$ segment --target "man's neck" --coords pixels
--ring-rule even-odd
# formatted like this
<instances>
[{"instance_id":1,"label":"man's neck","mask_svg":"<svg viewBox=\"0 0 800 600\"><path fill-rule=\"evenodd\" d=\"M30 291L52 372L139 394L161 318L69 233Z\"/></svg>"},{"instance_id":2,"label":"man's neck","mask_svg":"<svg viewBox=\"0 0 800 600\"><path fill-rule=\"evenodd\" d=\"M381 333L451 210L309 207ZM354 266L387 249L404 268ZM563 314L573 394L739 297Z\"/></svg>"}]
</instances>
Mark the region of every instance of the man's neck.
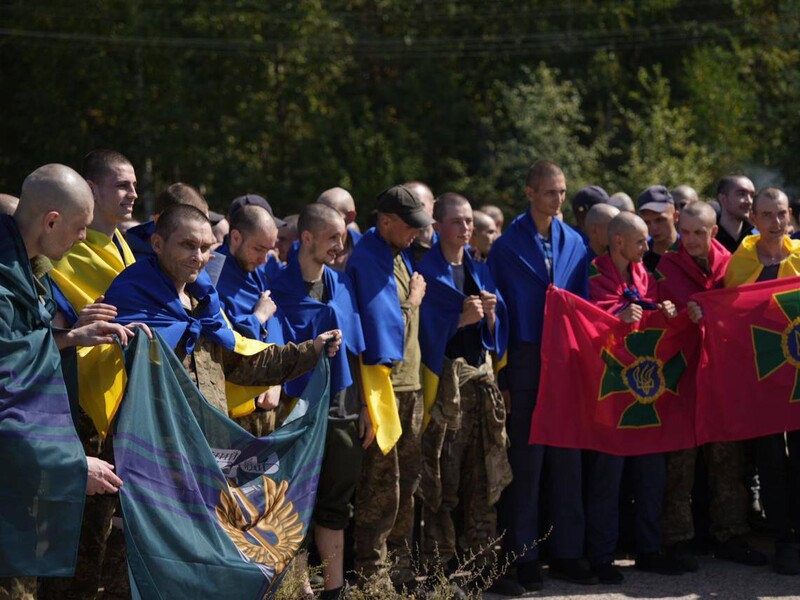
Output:
<instances>
[{"instance_id":1,"label":"man's neck","mask_svg":"<svg viewBox=\"0 0 800 600\"><path fill-rule=\"evenodd\" d=\"M710 255L706 254L702 256L691 256L692 260L699 266L704 273L709 274L711 270L710 269L710 265L709 256Z\"/></svg>"},{"instance_id":2,"label":"man's neck","mask_svg":"<svg viewBox=\"0 0 800 600\"><path fill-rule=\"evenodd\" d=\"M535 212L531 207L530 212L531 216L535 224L537 231L542 237L549 238L553 220L553 216L545 215Z\"/></svg>"},{"instance_id":3,"label":"man's neck","mask_svg":"<svg viewBox=\"0 0 800 600\"><path fill-rule=\"evenodd\" d=\"M743 226L743 220L737 218L725 211L723 211L720 216L719 225L734 239L738 239L741 233Z\"/></svg>"},{"instance_id":4,"label":"man's neck","mask_svg":"<svg viewBox=\"0 0 800 600\"><path fill-rule=\"evenodd\" d=\"M674 245L677 240L677 231L674 231L668 239L662 242L654 243L653 247L654 253L661 255L665 253Z\"/></svg>"},{"instance_id":5,"label":"man's neck","mask_svg":"<svg viewBox=\"0 0 800 600\"><path fill-rule=\"evenodd\" d=\"M597 256L601 256L606 253L607 249L607 246L601 246L598 244L590 244L591 249Z\"/></svg>"},{"instance_id":6,"label":"man's neck","mask_svg":"<svg viewBox=\"0 0 800 600\"><path fill-rule=\"evenodd\" d=\"M617 271L625 282L629 284L632 283L631 270L631 262L620 255L620 254L612 252L610 256Z\"/></svg>"},{"instance_id":7,"label":"man's neck","mask_svg":"<svg viewBox=\"0 0 800 600\"><path fill-rule=\"evenodd\" d=\"M324 265L320 264L313 260L309 253L305 251L305 248L301 245L298 255L298 260L303 280L306 282L314 282L319 280L322 278L324 271Z\"/></svg>"},{"instance_id":8,"label":"man's neck","mask_svg":"<svg viewBox=\"0 0 800 600\"><path fill-rule=\"evenodd\" d=\"M42 253L39 250L36 237L25 224L20 222L16 219L14 219L17 225L18 230L25 246L28 259L31 260L38 255Z\"/></svg>"},{"instance_id":9,"label":"man's neck","mask_svg":"<svg viewBox=\"0 0 800 600\"><path fill-rule=\"evenodd\" d=\"M445 246L445 244L441 244L442 254L449 264L454 265L460 265L463 263L464 255L464 246L460 245L449 247Z\"/></svg>"},{"instance_id":10,"label":"man's neck","mask_svg":"<svg viewBox=\"0 0 800 600\"><path fill-rule=\"evenodd\" d=\"M111 237L116 229L117 223L112 223L108 222L101 217L96 215L89 228L104 234L109 237Z\"/></svg>"},{"instance_id":11,"label":"man's neck","mask_svg":"<svg viewBox=\"0 0 800 600\"><path fill-rule=\"evenodd\" d=\"M765 239L761 237L756 245L757 252L759 256L759 260L764 264L770 265L785 259L788 254L785 246L783 237Z\"/></svg>"}]
</instances>

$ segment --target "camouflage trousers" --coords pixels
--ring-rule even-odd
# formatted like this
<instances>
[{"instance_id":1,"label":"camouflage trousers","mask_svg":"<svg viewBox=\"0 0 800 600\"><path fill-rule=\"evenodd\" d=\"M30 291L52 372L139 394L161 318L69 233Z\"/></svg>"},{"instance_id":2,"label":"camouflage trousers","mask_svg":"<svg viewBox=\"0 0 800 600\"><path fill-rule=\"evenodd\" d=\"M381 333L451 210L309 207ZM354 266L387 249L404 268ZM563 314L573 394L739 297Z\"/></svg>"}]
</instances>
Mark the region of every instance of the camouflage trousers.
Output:
<instances>
[{"instance_id":1,"label":"camouflage trousers","mask_svg":"<svg viewBox=\"0 0 800 600\"><path fill-rule=\"evenodd\" d=\"M251 434L257 437L263 437L273 432L276 428L277 411L276 409L264 411L256 411L246 416L235 418L234 421Z\"/></svg>"},{"instance_id":2,"label":"camouflage trousers","mask_svg":"<svg viewBox=\"0 0 800 600\"><path fill-rule=\"evenodd\" d=\"M707 444L701 448L707 463L710 493L710 532L717 541L724 542L733 536L744 534L748 531L747 518L748 495L744 483L743 448L740 442L720 442ZM691 504L691 494L694 481L696 460L698 447L667 453L667 478L661 523L664 544L668 545L691 539L695 535Z\"/></svg>"},{"instance_id":3,"label":"camouflage trousers","mask_svg":"<svg viewBox=\"0 0 800 600\"><path fill-rule=\"evenodd\" d=\"M364 578L382 572L389 552L392 558L391 578L398 583L405 583L413 578L411 555L414 524L414 495L420 482L421 466L420 437L423 408L421 391L395 392L402 429L402 435L394 448L384 455L375 442L364 452L361 475L355 494L355 526L354 530L355 568Z\"/></svg>"},{"instance_id":4,"label":"camouflage trousers","mask_svg":"<svg viewBox=\"0 0 800 600\"><path fill-rule=\"evenodd\" d=\"M10 578L0 578L0 600L36 600L37 596L37 577L12 577Z\"/></svg>"},{"instance_id":5,"label":"camouflage trousers","mask_svg":"<svg viewBox=\"0 0 800 600\"><path fill-rule=\"evenodd\" d=\"M466 555L481 556L480 562L486 564L493 560L492 541L497 537L497 517L494 505L512 477L506 451L505 408L488 366L481 369L472 368L462 360L453 361L445 360L431 422L423 434L422 443L424 465L421 492L424 499L424 526L423 563L430 564L449 561L455 555L459 545ZM454 511L461 507L461 539L457 541Z\"/></svg>"}]
</instances>

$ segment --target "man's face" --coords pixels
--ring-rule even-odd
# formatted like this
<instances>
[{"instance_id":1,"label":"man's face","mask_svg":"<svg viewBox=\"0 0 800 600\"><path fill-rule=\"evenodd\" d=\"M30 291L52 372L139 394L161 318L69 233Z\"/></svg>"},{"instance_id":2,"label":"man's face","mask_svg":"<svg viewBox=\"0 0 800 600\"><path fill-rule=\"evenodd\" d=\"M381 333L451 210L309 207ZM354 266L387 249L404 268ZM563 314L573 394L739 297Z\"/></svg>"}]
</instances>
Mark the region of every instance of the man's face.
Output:
<instances>
[{"instance_id":1,"label":"man's face","mask_svg":"<svg viewBox=\"0 0 800 600\"><path fill-rule=\"evenodd\" d=\"M690 216L683 214L680 219L679 225L679 229L681 237L681 243L689 255L695 258L707 258L711 247L712 241L717 232L718 228L715 224L709 225L703 222L702 218Z\"/></svg>"},{"instance_id":2,"label":"man's face","mask_svg":"<svg viewBox=\"0 0 800 600\"><path fill-rule=\"evenodd\" d=\"M676 232L675 220L677 215L674 206L670 205L661 213L655 211L647 210L642 210L639 215L646 223L650 236L656 244L669 241L674 239Z\"/></svg>"},{"instance_id":3,"label":"man's face","mask_svg":"<svg viewBox=\"0 0 800 600\"><path fill-rule=\"evenodd\" d=\"M783 194L778 198L774 199L766 198L760 198L752 215L752 220L755 227L759 230L762 239L769 240L783 237L788 232L789 218L788 198Z\"/></svg>"},{"instance_id":4,"label":"man's face","mask_svg":"<svg viewBox=\"0 0 800 600\"><path fill-rule=\"evenodd\" d=\"M328 224L315 233L307 232L310 238L309 243L309 252L313 261L317 264L330 266L334 264L337 258L344 248L343 244L344 236L346 231L344 221L338 221Z\"/></svg>"},{"instance_id":5,"label":"man's face","mask_svg":"<svg viewBox=\"0 0 800 600\"><path fill-rule=\"evenodd\" d=\"M541 178L536 187L526 186L525 192L530 202L533 214L548 217L555 217L561 212L561 208L565 200L567 191L565 179L563 174Z\"/></svg>"},{"instance_id":6,"label":"man's face","mask_svg":"<svg viewBox=\"0 0 800 600\"><path fill-rule=\"evenodd\" d=\"M723 211L739 220L745 220L749 218L755 194L755 189L753 183L747 177L742 177L728 190L726 194L720 194L718 198Z\"/></svg>"},{"instance_id":7,"label":"man's face","mask_svg":"<svg viewBox=\"0 0 800 600\"><path fill-rule=\"evenodd\" d=\"M479 253L484 256L488 255L490 249L494 242L498 236L498 230L493 220L489 220L487 224L482 227L475 226L471 237L470 244L476 247Z\"/></svg>"},{"instance_id":8,"label":"man's face","mask_svg":"<svg viewBox=\"0 0 800 600\"><path fill-rule=\"evenodd\" d=\"M210 224L197 221L189 221L180 225L166 240L157 234L153 234L151 241L158 258L160 267L176 285L184 285L194 282L210 259L212 246L216 243Z\"/></svg>"},{"instance_id":9,"label":"man's face","mask_svg":"<svg viewBox=\"0 0 800 600\"><path fill-rule=\"evenodd\" d=\"M437 222L435 226L438 232L442 246L448 248L456 248L463 247L468 244L473 233L473 216L471 207L467 204L458 204L447 209L441 222Z\"/></svg>"},{"instance_id":10,"label":"man's face","mask_svg":"<svg viewBox=\"0 0 800 600\"><path fill-rule=\"evenodd\" d=\"M77 210L60 213L57 218L53 220L49 226L47 239L42 250L46 257L54 261L61 259L76 242L85 240L87 226L92 222L93 212L91 207L86 211Z\"/></svg>"},{"instance_id":11,"label":"man's face","mask_svg":"<svg viewBox=\"0 0 800 600\"><path fill-rule=\"evenodd\" d=\"M384 214L380 217L384 219L385 226L382 232L382 234L387 242L392 246L399 249L403 249L409 247L413 242L422 232L424 228L416 228L407 224L402 218L394 214Z\"/></svg>"},{"instance_id":12,"label":"man's face","mask_svg":"<svg viewBox=\"0 0 800 600\"><path fill-rule=\"evenodd\" d=\"M245 233L234 229L230 234L230 247L231 253L245 272L250 273L267 262L269 251L274 249L276 245L277 231L273 229L260 228Z\"/></svg>"},{"instance_id":13,"label":"man's face","mask_svg":"<svg viewBox=\"0 0 800 600\"><path fill-rule=\"evenodd\" d=\"M648 231L645 227L638 227L625 232L624 234L615 236L619 241L617 243L621 256L630 263L638 263L642 261L644 256L648 249L647 239Z\"/></svg>"},{"instance_id":14,"label":"man's face","mask_svg":"<svg viewBox=\"0 0 800 600\"><path fill-rule=\"evenodd\" d=\"M280 260L286 262L290 250L293 243L298 238L296 230L292 227L286 226L278 229L277 236L277 242L275 246L278 251Z\"/></svg>"},{"instance_id":15,"label":"man's face","mask_svg":"<svg viewBox=\"0 0 800 600\"><path fill-rule=\"evenodd\" d=\"M129 164L117 164L112 166L96 181L89 182L93 192L95 203L95 215L110 223L119 223L131 218L135 201L137 197L136 188L137 182L133 167Z\"/></svg>"}]
</instances>

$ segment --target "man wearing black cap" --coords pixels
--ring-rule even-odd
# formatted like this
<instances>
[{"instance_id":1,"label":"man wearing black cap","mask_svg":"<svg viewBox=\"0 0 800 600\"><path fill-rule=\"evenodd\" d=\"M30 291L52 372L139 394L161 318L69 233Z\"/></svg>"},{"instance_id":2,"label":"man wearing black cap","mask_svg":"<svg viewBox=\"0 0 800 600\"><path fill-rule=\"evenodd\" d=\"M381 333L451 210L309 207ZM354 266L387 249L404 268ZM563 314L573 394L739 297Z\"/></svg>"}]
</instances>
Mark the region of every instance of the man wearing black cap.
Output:
<instances>
[{"instance_id":1,"label":"man wearing black cap","mask_svg":"<svg viewBox=\"0 0 800 600\"><path fill-rule=\"evenodd\" d=\"M650 238L648 242L649 249L642 260L648 272L654 272L662 255L670 249L677 249L676 245L678 238L676 226L678 215L673 197L664 185L655 185L644 190L639 196L637 200L639 215L647 225Z\"/></svg>"},{"instance_id":2,"label":"man wearing black cap","mask_svg":"<svg viewBox=\"0 0 800 600\"><path fill-rule=\"evenodd\" d=\"M571 203L576 220L577 230L588 246L588 238L586 233L585 220L588 211L595 205L609 203L609 195L602 187L594 185L581 188L573 197Z\"/></svg>"},{"instance_id":3,"label":"man wearing black cap","mask_svg":"<svg viewBox=\"0 0 800 600\"><path fill-rule=\"evenodd\" d=\"M414 586L410 551L414 517L413 495L419 483L421 468L420 435L423 411L420 376L421 354L418 338L419 308L425 292L425 280L412 269L408 257L404 252L425 227L434 223L419 200L406 186L393 186L377 196L377 226L366 232L354 249L345 269L352 280L365 339L365 350L361 357L366 401L375 430L377 443L366 449L355 501L355 568L367 577L377 573L386 560L388 549L393 555L393 571L390 575L395 585Z\"/></svg>"}]
</instances>

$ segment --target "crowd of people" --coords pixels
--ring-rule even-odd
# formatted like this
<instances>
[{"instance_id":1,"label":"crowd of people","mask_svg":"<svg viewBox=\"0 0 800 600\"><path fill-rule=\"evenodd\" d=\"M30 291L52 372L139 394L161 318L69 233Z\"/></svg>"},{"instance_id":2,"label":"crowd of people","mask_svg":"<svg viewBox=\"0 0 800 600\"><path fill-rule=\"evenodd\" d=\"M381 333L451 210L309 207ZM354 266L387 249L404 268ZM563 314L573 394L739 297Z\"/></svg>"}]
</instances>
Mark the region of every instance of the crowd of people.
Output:
<instances>
[{"instance_id":1,"label":"crowd of people","mask_svg":"<svg viewBox=\"0 0 800 600\"><path fill-rule=\"evenodd\" d=\"M363 234L356 224L356 203L347 189L330 188L296 214L277 218L266 198L250 193L234 199L225 215L214 213L198 189L174 182L159 194L151 221L132 222L137 183L134 165L120 152L97 149L85 157L80 175L64 165L44 165L26 178L19 198L0 194L3 266L0 272L2 343L38 331L47 336L36 352L57 367L59 353L70 347L129 341L138 329L160 331L208 402L258 437L278 429L322 352L331 357L331 395L325 449L308 547L314 546L323 567L322 598L346 598L348 572L359 578L388 578L396 588L423 593L424 582L414 564L456 572L460 556L472 556L471 567L493 577L492 591L512 597L544 587L543 561L549 576L580 584L621 584L625 576L615 565L624 515L631 512L631 548L637 569L671 576L698 569L693 492L698 455L704 457L710 510L709 550L716 558L761 567L771 560L746 540L753 518L775 538L774 571L800 575L800 439L795 431L744 442L721 442L671 453L624 457L586 450L528 444L539 384L545 299L550 284L588 299L625 322L636 322L650 309L674 316L685 309L694 323L702 324L702 309L688 298L695 292L800 274L800 242L789 238L798 210L776 187L757 190L744 174L722 177L714 200L704 201L688 186L649 186L636 199L588 185L570 198L576 226L562 222L568 182L558 165L542 159L531 166L521 185L529 206L504 229L504 213L490 204L476 210L463 194L434 192L416 180L380 192ZM0 570L0 598L61 598L129 597L124 542L115 517L122 517L117 493L124 484L113 472L113 416L80 412L75 421L88 463L85 506L75 576L35 578ZM0 376L0 443L15 385L5 370ZM9 534L1 533L0 558L8 552ZM309 553L303 550L294 561L302 572ZM492 576L505 561L512 566L501 578ZM253 398L252 385L266 390Z\"/></svg>"}]
</instances>

